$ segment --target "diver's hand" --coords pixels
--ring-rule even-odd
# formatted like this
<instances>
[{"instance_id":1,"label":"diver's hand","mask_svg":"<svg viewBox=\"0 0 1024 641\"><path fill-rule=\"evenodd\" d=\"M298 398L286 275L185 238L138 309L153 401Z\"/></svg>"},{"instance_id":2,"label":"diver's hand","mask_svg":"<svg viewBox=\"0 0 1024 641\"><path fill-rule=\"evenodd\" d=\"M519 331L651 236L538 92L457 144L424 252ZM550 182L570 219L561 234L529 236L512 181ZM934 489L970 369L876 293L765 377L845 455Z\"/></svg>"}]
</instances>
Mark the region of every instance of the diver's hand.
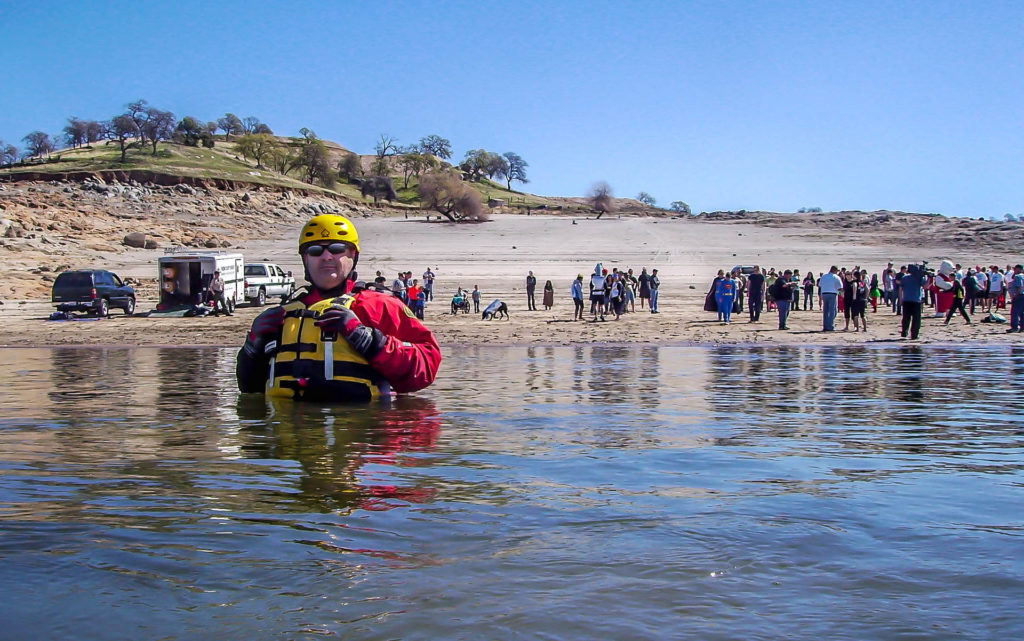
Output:
<instances>
[{"instance_id":1,"label":"diver's hand","mask_svg":"<svg viewBox=\"0 0 1024 641\"><path fill-rule=\"evenodd\" d=\"M261 353L268 342L280 334L285 318L285 309L279 306L264 311L254 320L243 349L253 356Z\"/></svg>"},{"instance_id":2,"label":"diver's hand","mask_svg":"<svg viewBox=\"0 0 1024 641\"><path fill-rule=\"evenodd\" d=\"M386 342L386 337L379 329L371 328L363 324L352 310L340 305L336 305L323 312L315 324L326 332L334 332L342 335L354 349L369 361L380 352Z\"/></svg>"}]
</instances>

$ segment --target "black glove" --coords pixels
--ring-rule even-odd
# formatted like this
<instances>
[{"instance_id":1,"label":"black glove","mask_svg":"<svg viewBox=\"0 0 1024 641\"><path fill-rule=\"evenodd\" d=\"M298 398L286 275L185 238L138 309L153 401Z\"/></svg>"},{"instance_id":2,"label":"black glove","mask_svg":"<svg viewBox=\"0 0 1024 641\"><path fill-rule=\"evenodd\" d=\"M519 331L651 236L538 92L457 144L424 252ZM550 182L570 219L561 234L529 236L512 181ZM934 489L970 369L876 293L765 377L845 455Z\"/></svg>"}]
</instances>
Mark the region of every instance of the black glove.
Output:
<instances>
[{"instance_id":1,"label":"black glove","mask_svg":"<svg viewBox=\"0 0 1024 641\"><path fill-rule=\"evenodd\" d=\"M323 312L315 324L326 333L336 333L342 335L356 351L369 361L382 350L386 342L387 338L379 329L371 328L363 324L352 310L340 305L335 305Z\"/></svg>"},{"instance_id":2,"label":"black glove","mask_svg":"<svg viewBox=\"0 0 1024 641\"><path fill-rule=\"evenodd\" d=\"M285 309L279 306L264 311L254 320L243 348L251 357L262 353L267 343L279 335L282 329L285 318Z\"/></svg>"}]
</instances>

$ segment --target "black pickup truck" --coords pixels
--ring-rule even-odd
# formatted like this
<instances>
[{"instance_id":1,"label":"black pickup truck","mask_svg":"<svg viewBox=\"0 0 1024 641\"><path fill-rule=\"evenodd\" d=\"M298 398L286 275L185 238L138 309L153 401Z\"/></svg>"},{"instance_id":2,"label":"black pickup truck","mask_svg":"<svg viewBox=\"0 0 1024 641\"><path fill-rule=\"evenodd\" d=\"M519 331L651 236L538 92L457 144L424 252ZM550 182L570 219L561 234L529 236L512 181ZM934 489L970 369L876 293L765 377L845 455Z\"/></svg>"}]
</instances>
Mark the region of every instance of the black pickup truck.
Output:
<instances>
[{"instance_id":1,"label":"black pickup truck","mask_svg":"<svg viewBox=\"0 0 1024 641\"><path fill-rule=\"evenodd\" d=\"M93 313L100 317L108 316L111 306L123 309L126 315L132 315L135 309L136 298L134 289L126 284L114 273L104 270L72 270L63 272L55 279L52 291L52 301L60 312L84 311Z\"/></svg>"}]
</instances>

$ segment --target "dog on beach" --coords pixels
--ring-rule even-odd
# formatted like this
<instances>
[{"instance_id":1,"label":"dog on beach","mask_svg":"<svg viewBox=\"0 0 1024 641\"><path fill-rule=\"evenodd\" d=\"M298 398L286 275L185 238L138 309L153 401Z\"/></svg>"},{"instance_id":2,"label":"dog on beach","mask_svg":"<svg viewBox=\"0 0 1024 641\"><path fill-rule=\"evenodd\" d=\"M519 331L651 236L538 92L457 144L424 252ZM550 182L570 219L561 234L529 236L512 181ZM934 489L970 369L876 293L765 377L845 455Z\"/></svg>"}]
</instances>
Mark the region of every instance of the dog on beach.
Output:
<instances>
[{"instance_id":1,"label":"dog on beach","mask_svg":"<svg viewBox=\"0 0 1024 641\"><path fill-rule=\"evenodd\" d=\"M507 304L496 298L483 312L482 315L482 320L492 320L496 318L500 318L502 315L507 319L509 318Z\"/></svg>"}]
</instances>

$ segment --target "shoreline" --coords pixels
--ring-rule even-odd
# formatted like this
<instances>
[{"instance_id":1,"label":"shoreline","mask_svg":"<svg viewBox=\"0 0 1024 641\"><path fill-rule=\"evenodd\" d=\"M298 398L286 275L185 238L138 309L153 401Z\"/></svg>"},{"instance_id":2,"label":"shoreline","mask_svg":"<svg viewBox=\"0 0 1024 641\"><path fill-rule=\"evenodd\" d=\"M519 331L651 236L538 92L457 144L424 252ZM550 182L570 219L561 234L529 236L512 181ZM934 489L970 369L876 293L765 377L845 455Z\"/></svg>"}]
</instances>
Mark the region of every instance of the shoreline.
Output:
<instances>
[{"instance_id":1,"label":"shoreline","mask_svg":"<svg viewBox=\"0 0 1024 641\"><path fill-rule=\"evenodd\" d=\"M737 320L727 325L714 319L714 313L704 312L692 292L682 301L674 300L665 292L659 315L651 315L645 310L624 314L619 321L575 321L557 316L573 312L563 301L552 310L531 312L510 303L510 320L483 321L477 314L428 313L425 323L445 350L521 347L642 346L704 347L733 346L740 348L773 347L823 347L927 345L931 346L1002 345L1024 344L1024 335L1006 333L1008 323L980 324L980 313L969 326L958 317L947 326L938 325L943 319L930 314L923 317L921 335L916 341L899 337L899 318L886 309L868 313L868 331L843 331L843 316L838 317L835 332L821 331L821 311L796 311L789 315L790 330L778 330L776 313L763 312L758 323L747 323L747 314L733 316ZM126 317L115 311L106 319L84 318L74 321L48 321L48 314L53 308L46 301L25 301L0 307L0 347L9 348L239 348L253 318L267 307L239 307L232 317L149 318L145 316Z\"/></svg>"}]
</instances>

